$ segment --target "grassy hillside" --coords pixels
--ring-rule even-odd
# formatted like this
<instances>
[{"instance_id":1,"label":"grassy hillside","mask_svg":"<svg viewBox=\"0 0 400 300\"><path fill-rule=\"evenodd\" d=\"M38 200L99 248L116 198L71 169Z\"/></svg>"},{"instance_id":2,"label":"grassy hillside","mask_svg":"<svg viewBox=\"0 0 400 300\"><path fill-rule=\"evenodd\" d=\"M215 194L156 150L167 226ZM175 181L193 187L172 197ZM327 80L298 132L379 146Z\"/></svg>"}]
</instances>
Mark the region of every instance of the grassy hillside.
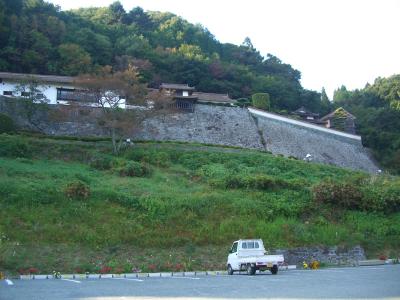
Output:
<instances>
[{"instance_id":1,"label":"grassy hillside","mask_svg":"<svg viewBox=\"0 0 400 300\"><path fill-rule=\"evenodd\" d=\"M269 249L310 245L333 245L350 246L361 243L371 255L400 251L400 181L398 177L372 177L362 173L290 159L250 150L169 143L142 143L126 149L120 157L111 156L109 141L80 141L29 137L21 135L10 136L3 134L0 138L0 269L16 272L34 268L46 273L55 269L66 271L97 271L105 267L127 271L135 267L146 270L222 268L231 242L239 238L261 237Z\"/></svg>"}]
</instances>

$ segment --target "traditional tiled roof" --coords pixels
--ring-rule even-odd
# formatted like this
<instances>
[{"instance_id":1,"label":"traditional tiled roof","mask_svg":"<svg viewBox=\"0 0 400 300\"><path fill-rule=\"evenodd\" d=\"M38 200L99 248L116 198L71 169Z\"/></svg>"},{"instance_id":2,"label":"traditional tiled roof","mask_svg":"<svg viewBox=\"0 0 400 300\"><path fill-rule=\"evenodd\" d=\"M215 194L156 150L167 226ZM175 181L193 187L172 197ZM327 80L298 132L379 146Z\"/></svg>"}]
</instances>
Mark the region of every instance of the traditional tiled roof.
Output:
<instances>
[{"instance_id":1,"label":"traditional tiled roof","mask_svg":"<svg viewBox=\"0 0 400 300\"><path fill-rule=\"evenodd\" d=\"M193 96L197 96L199 102L209 102L228 103L232 103L236 102L232 99L226 94L210 93L199 92L195 92L194 91Z\"/></svg>"},{"instance_id":2,"label":"traditional tiled roof","mask_svg":"<svg viewBox=\"0 0 400 300\"><path fill-rule=\"evenodd\" d=\"M32 79L36 80L40 82L59 83L73 83L75 79L75 77L66 76L46 75L30 74L22 73L18 73L0 72L0 78L2 79L21 80L27 80Z\"/></svg>"},{"instance_id":3,"label":"traditional tiled roof","mask_svg":"<svg viewBox=\"0 0 400 300\"><path fill-rule=\"evenodd\" d=\"M293 113L299 115L308 115L312 116L319 117L319 114L315 113L312 112L303 106L301 106L301 107L294 111Z\"/></svg>"},{"instance_id":4,"label":"traditional tiled roof","mask_svg":"<svg viewBox=\"0 0 400 300\"><path fill-rule=\"evenodd\" d=\"M196 88L192 87L191 87L187 84L182 84L166 83L162 83L160 86L161 89L165 89L180 90L193 90Z\"/></svg>"}]
</instances>

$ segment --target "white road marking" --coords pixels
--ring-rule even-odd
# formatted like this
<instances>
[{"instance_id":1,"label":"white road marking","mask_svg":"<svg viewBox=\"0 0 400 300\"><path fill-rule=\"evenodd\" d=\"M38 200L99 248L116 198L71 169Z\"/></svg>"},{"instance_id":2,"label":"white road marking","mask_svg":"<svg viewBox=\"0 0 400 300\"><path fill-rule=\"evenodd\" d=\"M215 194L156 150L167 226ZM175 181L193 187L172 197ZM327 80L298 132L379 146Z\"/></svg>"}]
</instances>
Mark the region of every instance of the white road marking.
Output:
<instances>
[{"instance_id":1,"label":"white road marking","mask_svg":"<svg viewBox=\"0 0 400 300\"><path fill-rule=\"evenodd\" d=\"M348 272L348 270L344 270L332 269L322 269L318 270L309 270L311 271L326 272L334 272L341 273Z\"/></svg>"},{"instance_id":2,"label":"white road marking","mask_svg":"<svg viewBox=\"0 0 400 300\"><path fill-rule=\"evenodd\" d=\"M199 280L202 278L192 277L181 277L174 276L170 277L166 277L164 278L179 279L184 279L195 280Z\"/></svg>"},{"instance_id":3,"label":"white road marking","mask_svg":"<svg viewBox=\"0 0 400 300\"><path fill-rule=\"evenodd\" d=\"M67 281L77 283L81 283L81 281L69 279L62 279L60 280Z\"/></svg>"},{"instance_id":4,"label":"white road marking","mask_svg":"<svg viewBox=\"0 0 400 300\"><path fill-rule=\"evenodd\" d=\"M145 281L141 279L127 278L113 278L111 279L118 280L124 280L133 281L141 282Z\"/></svg>"},{"instance_id":5,"label":"white road marking","mask_svg":"<svg viewBox=\"0 0 400 300\"><path fill-rule=\"evenodd\" d=\"M7 279L5 280L8 285L13 285L14 284L11 280Z\"/></svg>"}]
</instances>

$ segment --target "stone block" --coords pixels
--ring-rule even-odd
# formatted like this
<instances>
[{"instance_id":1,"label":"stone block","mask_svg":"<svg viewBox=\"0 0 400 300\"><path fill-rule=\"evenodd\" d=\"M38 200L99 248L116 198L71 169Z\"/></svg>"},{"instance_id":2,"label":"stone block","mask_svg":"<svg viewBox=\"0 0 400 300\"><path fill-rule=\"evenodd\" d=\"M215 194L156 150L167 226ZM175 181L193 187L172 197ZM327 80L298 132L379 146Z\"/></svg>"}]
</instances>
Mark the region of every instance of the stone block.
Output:
<instances>
[{"instance_id":1,"label":"stone block","mask_svg":"<svg viewBox=\"0 0 400 300\"><path fill-rule=\"evenodd\" d=\"M196 276L206 276L207 274L207 272L203 271L199 271L197 272L196 270Z\"/></svg>"},{"instance_id":2,"label":"stone block","mask_svg":"<svg viewBox=\"0 0 400 300\"><path fill-rule=\"evenodd\" d=\"M34 274L33 279L38 280L40 280L52 278L54 277L51 275L35 275Z\"/></svg>"},{"instance_id":3,"label":"stone block","mask_svg":"<svg viewBox=\"0 0 400 300\"><path fill-rule=\"evenodd\" d=\"M383 260L362 260L358 262L358 265L361 266L367 266L384 265L385 263L385 261Z\"/></svg>"}]
</instances>

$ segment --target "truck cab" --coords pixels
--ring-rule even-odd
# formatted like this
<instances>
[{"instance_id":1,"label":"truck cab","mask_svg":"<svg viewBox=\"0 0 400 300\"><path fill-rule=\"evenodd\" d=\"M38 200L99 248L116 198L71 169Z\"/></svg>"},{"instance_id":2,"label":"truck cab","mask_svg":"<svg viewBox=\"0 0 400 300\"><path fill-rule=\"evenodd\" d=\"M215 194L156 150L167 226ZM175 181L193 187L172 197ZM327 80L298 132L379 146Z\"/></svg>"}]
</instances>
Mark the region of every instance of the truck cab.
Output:
<instances>
[{"instance_id":1,"label":"truck cab","mask_svg":"<svg viewBox=\"0 0 400 300\"><path fill-rule=\"evenodd\" d=\"M282 255L266 255L266 253L262 239L247 239L245 240L240 240L233 242L232 246L229 252L227 263L228 274L231 275L236 271L246 271L250 275L254 275L257 269L258 270L262 271L269 270L272 274L276 275L278 271L278 266L284 263L284 259Z\"/></svg>"}]
</instances>

